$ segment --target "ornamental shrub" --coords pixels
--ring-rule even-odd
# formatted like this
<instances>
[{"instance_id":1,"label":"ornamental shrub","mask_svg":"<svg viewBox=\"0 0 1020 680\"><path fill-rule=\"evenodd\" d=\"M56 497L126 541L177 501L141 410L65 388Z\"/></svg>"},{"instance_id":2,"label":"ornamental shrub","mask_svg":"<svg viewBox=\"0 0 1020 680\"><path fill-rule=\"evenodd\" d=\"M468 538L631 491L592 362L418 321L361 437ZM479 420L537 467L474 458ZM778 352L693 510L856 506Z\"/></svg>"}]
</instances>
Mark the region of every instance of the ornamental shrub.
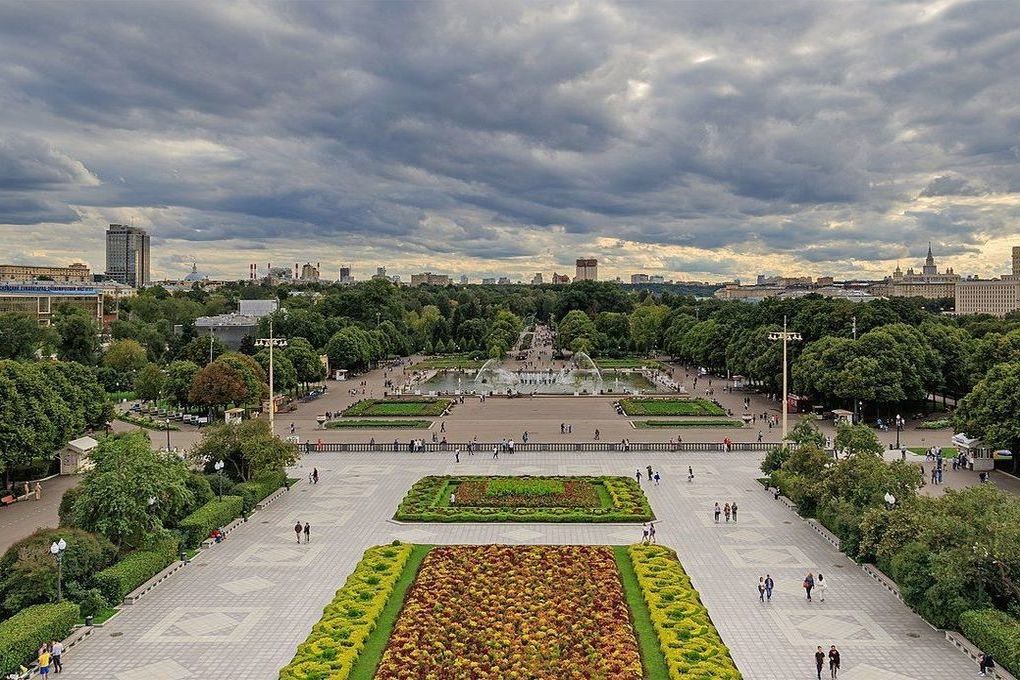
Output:
<instances>
[{"instance_id":1,"label":"ornamental shrub","mask_svg":"<svg viewBox=\"0 0 1020 680\"><path fill-rule=\"evenodd\" d=\"M1020 674L1020 620L1002 611L993 609L965 610L959 618L961 632L975 645L981 650L992 655L996 662L1015 675Z\"/></svg>"},{"instance_id":2,"label":"ornamental shrub","mask_svg":"<svg viewBox=\"0 0 1020 680\"><path fill-rule=\"evenodd\" d=\"M74 526L74 504L81 491L80 487L75 486L66 490L62 496L58 509L59 526L63 527L70 527Z\"/></svg>"},{"instance_id":3,"label":"ornamental shrub","mask_svg":"<svg viewBox=\"0 0 1020 680\"><path fill-rule=\"evenodd\" d=\"M242 514L244 499L240 496L225 496L220 500L212 500L183 519L180 523L178 528L182 536L182 542L185 547L192 548L198 547L209 535L214 529L224 526Z\"/></svg>"},{"instance_id":4,"label":"ornamental shrub","mask_svg":"<svg viewBox=\"0 0 1020 680\"><path fill-rule=\"evenodd\" d=\"M412 545L371 547L366 551L363 558L330 603L324 609L322 618L315 624L306 640L300 644L291 662L280 671L279 680L307 680L314 678L344 680L349 676L365 644L395 587L412 552Z\"/></svg>"},{"instance_id":5,"label":"ornamental shrub","mask_svg":"<svg viewBox=\"0 0 1020 680\"><path fill-rule=\"evenodd\" d=\"M16 672L20 666L32 660L42 643L66 638L80 618L79 606L67 600L60 603L36 605L23 610L0 624L0 677Z\"/></svg>"},{"instance_id":6,"label":"ornamental shrub","mask_svg":"<svg viewBox=\"0 0 1020 680\"><path fill-rule=\"evenodd\" d=\"M242 496L243 501L242 511L244 515L250 514L257 504L283 486L285 482L285 473L281 471L274 473L269 473L251 481L235 485L232 490L232 495Z\"/></svg>"},{"instance_id":7,"label":"ornamental shrub","mask_svg":"<svg viewBox=\"0 0 1020 680\"><path fill-rule=\"evenodd\" d=\"M57 580L57 567L49 551L51 544L63 538L68 544L62 559L63 584L71 589L91 587L94 574L111 564L116 557L116 548L104 537L75 528L47 529L38 530L10 547L0 558L0 600L5 611L13 613L28 606L56 600Z\"/></svg>"},{"instance_id":8,"label":"ornamental shrub","mask_svg":"<svg viewBox=\"0 0 1020 680\"><path fill-rule=\"evenodd\" d=\"M165 538L143 550L137 550L130 553L114 565L96 574L94 579L96 586L111 605L119 605L126 595L161 571L177 558L178 550L178 540Z\"/></svg>"}]
</instances>

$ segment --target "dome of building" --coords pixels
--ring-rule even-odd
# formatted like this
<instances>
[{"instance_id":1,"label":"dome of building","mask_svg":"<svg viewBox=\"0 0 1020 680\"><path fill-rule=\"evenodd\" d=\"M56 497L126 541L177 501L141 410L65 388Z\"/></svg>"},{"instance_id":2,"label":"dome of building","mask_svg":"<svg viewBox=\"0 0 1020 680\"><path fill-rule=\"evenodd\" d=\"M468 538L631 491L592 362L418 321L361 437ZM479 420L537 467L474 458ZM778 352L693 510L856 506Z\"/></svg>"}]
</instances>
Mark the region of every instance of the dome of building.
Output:
<instances>
[{"instance_id":1,"label":"dome of building","mask_svg":"<svg viewBox=\"0 0 1020 680\"><path fill-rule=\"evenodd\" d=\"M198 271L197 268L197 263L193 263L193 267L191 272L182 279L189 282L202 281L209 279L207 275Z\"/></svg>"}]
</instances>

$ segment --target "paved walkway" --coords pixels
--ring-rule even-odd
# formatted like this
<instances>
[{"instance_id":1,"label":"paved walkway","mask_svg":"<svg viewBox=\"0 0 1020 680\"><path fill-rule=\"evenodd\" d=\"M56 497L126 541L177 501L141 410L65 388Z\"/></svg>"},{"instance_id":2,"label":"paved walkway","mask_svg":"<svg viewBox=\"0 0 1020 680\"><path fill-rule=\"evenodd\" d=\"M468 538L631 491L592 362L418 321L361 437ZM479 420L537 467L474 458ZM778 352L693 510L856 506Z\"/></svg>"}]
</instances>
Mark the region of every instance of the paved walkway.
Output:
<instances>
[{"instance_id":1,"label":"paved walkway","mask_svg":"<svg viewBox=\"0 0 1020 680\"><path fill-rule=\"evenodd\" d=\"M411 483L424 474L463 473L536 474L631 474L650 462L664 475L661 487L645 487L658 518L659 541L676 549L747 680L785 680L814 677L812 655L815 645L837 644L843 652L844 680L942 680L975 674L976 668L922 621L758 486L756 457L718 454L593 455L520 453L496 462L485 456L464 457L458 466L449 455L376 454L369 463L350 454L311 454L296 473L304 479L313 464L322 475L318 486L304 482L229 536L224 543L199 555L194 562L65 655L66 680L191 680L226 677L247 680L275 678L367 547L393 540L439 543L586 544L627 544L639 538L640 526L608 525L441 525L397 524L388 519ZM824 573L830 585L827 603L806 603L799 585L807 571ZM739 524L714 524L709 512L714 501L740 503ZM772 605L763 605L757 601L756 579L768 571L778 584ZM296 546L291 528L297 519L312 523L312 544ZM695 484L685 482L687 464L695 467Z\"/></svg>"},{"instance_id":2,"label":"paved walkway","mask_svg":"<svg viewBox=\"0 0 1020 680\"><path fill-rule=\"evenodd\" d=\"M0 508L0 553L7 550L12 544L32 534L37 528L58 526L58 509L61 497L65 491L78 483L79 477L56 477L42 482L43 491L41 500L36 501L33 496L30 500L20 501L8 507Z\"/></svg>"}]
</instances>

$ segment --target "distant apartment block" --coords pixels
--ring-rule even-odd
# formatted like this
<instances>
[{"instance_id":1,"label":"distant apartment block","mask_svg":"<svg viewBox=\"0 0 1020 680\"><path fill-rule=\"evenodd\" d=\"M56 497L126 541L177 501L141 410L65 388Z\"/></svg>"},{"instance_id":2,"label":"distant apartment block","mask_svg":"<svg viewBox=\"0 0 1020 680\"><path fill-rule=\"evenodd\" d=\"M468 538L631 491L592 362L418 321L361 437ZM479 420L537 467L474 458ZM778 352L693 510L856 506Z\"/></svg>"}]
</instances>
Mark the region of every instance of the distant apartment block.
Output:
<instances>
[{"instance_id":1,"label":"distant apartment block","mask_svg":"<svg viewBox=\"0 0 1020 680\"><path fill-rule=\"evenodd\" d=\"M569 275L563 274L559 274L554 272L552 278L552 284L570 284L570 279Z\"/></svg>"},{"instance_id":2,"label":"distant apartment block","mask_svg":"<svg viewBox=\"0 0 1020 680\"><path fill-rule=\"evenodd\" d=\"M482 285L497 285L497 277L482 277Z\"/></svg>"},{"instance_id":3,"label":"distant apartment block","mask_svg":"<svg viewBox=\"0 0 1020 680\"><path fill-rule=\"evenodd\" d=\"M597 259L593 258L578 258L575 263L575 276L574 281L598 281L597 269L598 265Z\"/></svg>"},{"instance_id":4,"label":"distant apartment block","mask_svg":"<svg viewBox=\"0 0 1020 680\"><path fill-rule=\"evenodd\" d=\"M218 339L231 349L238 349L246 336L255 337L258 327L259 317L240 314L222 314L222 315L198 317L195 321L195 327L198 335L206 336L211 335Z\"/></svg>"},{"instance_id":5,"label":"distant apartment block","mask_svg":"<svg viewBox=\"0 0 1020 680\"><path fill-rule=\"evenodd\" d=\"M150 281L150 237L144 229L120 224L110 224L106 233L106 276L111 279L135 287L147 286Z\"/></svg>"},{"instance_id":6,"label":"distant apartment block","mask_svg":"<svg viewBox=\"0 0 1020 680\"><path fill-rule=\"evenodd\" d=\"M347 285L354 283L354 279L352 275L350 266L340 266L338 276L338 281L340 284ZM383 272L385 272L385 268L383 268ZM384 278L385 274L383 274Z\"/></svg>"},{"instance_id":7,"label":"distant apartment block","mask_svg":"<svg viewBox=\"0 0 1020 680\"><path fill-rule=\"evenodd\" d=\"M447 275L435 274L431 272L425 272L411 275L410 286L415 287L423 285L442 286L447 286L451 284L451 278Z\"/></svg>"},{"instance_id":8,"label":"distant apartment block","mask_svg":"<svg viewBox=\"0 0 1020 680\"><path fill-rule=\"evenodd\" d=\"M7 281L25 282L40 279L51 280L57 283L91 283L91 274L88 266L81 263L75 263L65 267L25 265L0 265L0 282Z\"/></svg>"},{"instance_id":9,"label":"distant apartment block","mask_svg":"<svg viewBox=\"0 0 1020 680\"><path fill-rule=\"evenodd\" d=\"M532 285L543 285L543 273L539 272L532 277L531 282Z\"/></svg>"},{"instance_id":10,"label":"distant apartment block","mask_svg":"<svg viewBox=\"0 0 1020 680\"><path fill-rule=\"evenodd\" d=\"M649 275L645 274L632 274L630 278L631 280L631 284L649 283Z\"/></svg>"},{"instance_id":11,"label":"distant apartment block","mask_svg":"<svg viewBox=\"0 0 1020 680\"><path fill-rule=\"evenodd\" d=\"M256 318L260 318L271 315L278 310L279 306L278 300L274 299L253 299L249 300L239 300L239 314Z\"/></svg>"}]
</instances>

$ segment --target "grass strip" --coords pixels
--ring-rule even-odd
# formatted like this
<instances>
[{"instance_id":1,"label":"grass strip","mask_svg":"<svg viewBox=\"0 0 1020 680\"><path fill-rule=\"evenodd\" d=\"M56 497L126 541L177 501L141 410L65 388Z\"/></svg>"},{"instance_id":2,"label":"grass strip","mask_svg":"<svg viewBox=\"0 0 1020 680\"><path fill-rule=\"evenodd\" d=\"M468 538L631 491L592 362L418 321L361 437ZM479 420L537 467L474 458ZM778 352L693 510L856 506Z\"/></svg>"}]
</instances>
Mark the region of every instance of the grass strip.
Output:
<instances>
[{"instance_id":1,"label":"grass strip","mask_svg":"<svg viewBox=\"0 0 1020 680\"><path fill-rule=\"evenodd\" d=\"M386 604L376 622L376 626L367 639L349 677L350 680L372 680L383 655L393 628L399 616L408 590L414 581L424 558L434 546L415 544L402 572L393 589Z\"/></svg>"},{"instance_id":2,"label":"grass strip","mask_svg":"<svg viewBox=\"0 0 1020 680\"><path fill-rule=\"evenodd\" d=\"M357 428L364 429L429 429L432 425L434 421L417 419L409 420L388 420L366 419L353 419L349 420L334 420L326 423L326 429L353 429Z\"/></svg>"},{"instance_id":3,"label":"grass strip","mask_svg":"<svg viewBox=\"0 0 1020 680\"><path fill-rule=\"evenodd\" d=\"M660 648L659 639L654 627L626 546L612 546L627 603L631 613L632 624L638 640L644 675L647 680L665 680L669 678L668 668Z\"/></svg>"},{"instance_id":4,"label":"grass strip","mask_svg":"<svg viewBox=\"0 0 1020 680\"><path fill-rule=\"evenodd\" d=\"M729 419L720 419L718 420L657 420L633 421L635 427L639 429L666 428L734 428L743 427L743 422L739 420Z\"/></svg>"}]
</instances>

